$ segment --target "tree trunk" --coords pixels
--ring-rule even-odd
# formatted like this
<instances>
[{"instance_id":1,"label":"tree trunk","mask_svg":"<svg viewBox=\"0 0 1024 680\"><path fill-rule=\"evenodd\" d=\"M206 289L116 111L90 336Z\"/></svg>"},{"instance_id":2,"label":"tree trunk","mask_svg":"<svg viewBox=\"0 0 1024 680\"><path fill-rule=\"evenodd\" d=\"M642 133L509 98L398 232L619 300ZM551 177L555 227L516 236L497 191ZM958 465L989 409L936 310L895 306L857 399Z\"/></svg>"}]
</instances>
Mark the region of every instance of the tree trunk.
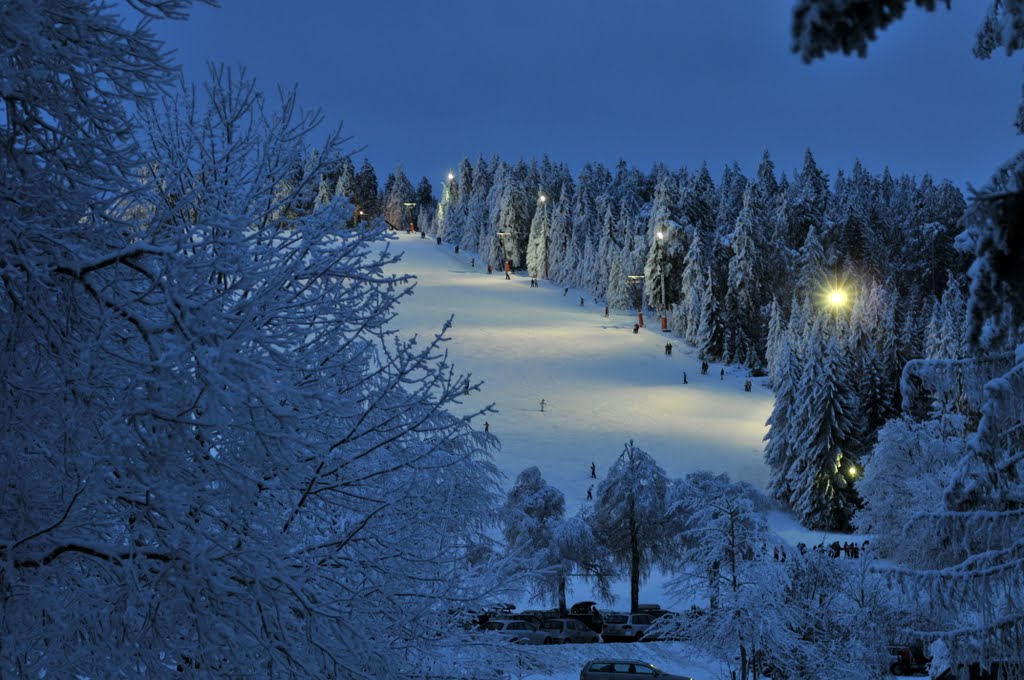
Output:
<instances>
[{"instance_id":1,"label":"tree trunk","mask_svg":"<svg viewBox=\"0 0 1024 680\"><path fill-rule=\"evenodd\" d=\"M566 601L566 579L564 575L560 577L559 584L558 600L559 616L564 619L568 612Z\"/></svg>"},{"instance_id":2,"label":"tree trunk","mask_svg":"<svg viewBox=\"0 0 1024 680\"><path fill-rule=\"evenodd\" d=\"M740 667L741 673L740 677L744 680L746 680L748 673L748 665L747 652L745 646L741 644L740 647L740 659L741 663Z\"/></svg>"},{"instance_id":3,"label":"tree trunk","mask_svg":"<svg viewBox=\"0 0 1024 680\"><path fill-rule=\"evenodd\" d=\"M639 592L640 570L641 559L639 541L638 530L636 523L635 517L632 513L629 520L630 530L630 551L631 555L630 576L630 612L636 612L639 608Z\"/></svg>"}]
</instances>

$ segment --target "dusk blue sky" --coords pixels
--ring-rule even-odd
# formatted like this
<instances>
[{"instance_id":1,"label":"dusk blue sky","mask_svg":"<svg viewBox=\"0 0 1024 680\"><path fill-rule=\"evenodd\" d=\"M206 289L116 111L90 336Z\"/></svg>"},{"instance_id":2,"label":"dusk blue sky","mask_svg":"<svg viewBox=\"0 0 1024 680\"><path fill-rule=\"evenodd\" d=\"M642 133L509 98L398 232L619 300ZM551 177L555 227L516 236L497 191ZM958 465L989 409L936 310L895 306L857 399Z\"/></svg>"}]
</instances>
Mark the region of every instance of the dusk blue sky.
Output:
<instances>
[{"instance_id":1,"label":"dusk blue sky","mask_svg":"<svg viewBox=\"0 0 1024 680\"><path fill-rule=\"evenodd\" d=\"M808 146L829 176L859 159L873 173L883 168L980 185L1024 143L1012 126L1022 81L1021 59L1000 56L985 62L971 56L974 33L988 2L954 0L953 10L930 13L913 7L871 45L867 59L834 55L808 66L790 51L790 1L776 0L292 0L223 0L220 8L198 7L187 24L162 24L159 29L190 80L204 78L207 60L245 65L265 91L297 84L302 105L322 108L328 124L340 123L374 165L381 182L399 163L414 183L425 174L438 192L444 173L463 158L497 154L510 161L549 154L553 160L567 162L575 174L588 159L612 166L620 157L646 171L656 162L696 168L706 161L716 179L724 165L735 160L750 174L767 148L781 171L791 174Z\"/></svg>"}]
</instances>

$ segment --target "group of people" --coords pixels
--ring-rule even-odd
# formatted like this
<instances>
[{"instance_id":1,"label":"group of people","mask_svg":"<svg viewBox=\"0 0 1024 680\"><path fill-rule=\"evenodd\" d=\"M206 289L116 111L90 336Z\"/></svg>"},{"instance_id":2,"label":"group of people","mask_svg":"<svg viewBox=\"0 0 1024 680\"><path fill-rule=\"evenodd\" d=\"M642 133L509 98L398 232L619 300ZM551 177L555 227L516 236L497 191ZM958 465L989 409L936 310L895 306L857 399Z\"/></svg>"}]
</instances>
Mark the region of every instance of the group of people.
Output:
<instances>
[{"instance_id":1,"label":"group of people","mask_svg":"<svg viewBox=\"0 0 1024 680\"><path fill-rule=\"evenodd\" d=\"M830 544L826 546L823 542L813 547L814 551L821 554L827 553L834 559L842 556L851 559L859 559L862 551L866 553L869 546L869 541L865 540L860 546L853 542L845 542L841 544L837 539ZM806 544L801 542L797 544L799 550L801 555L806 554L807 550Z\"/></svg>"}]
</instances>

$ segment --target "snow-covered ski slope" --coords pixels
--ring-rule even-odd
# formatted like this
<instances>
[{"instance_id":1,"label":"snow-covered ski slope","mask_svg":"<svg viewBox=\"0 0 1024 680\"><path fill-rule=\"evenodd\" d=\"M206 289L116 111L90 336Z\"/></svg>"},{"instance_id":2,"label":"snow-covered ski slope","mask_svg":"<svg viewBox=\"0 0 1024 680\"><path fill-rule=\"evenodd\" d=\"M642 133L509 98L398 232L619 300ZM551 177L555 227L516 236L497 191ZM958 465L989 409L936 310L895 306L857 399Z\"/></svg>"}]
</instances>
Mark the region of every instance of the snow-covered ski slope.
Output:
<instances>
[{"instance_id":1,"label":"snow-covered ski slope","mask_svg":"<svg viewBox=\"0 0 1024 680\"><path fill-rule=\"evenodd\" d=\"M606 319L603 302L592 299L571 288L568 293L544 280L534 289L525 275L513 275L510 281L499 271L489 274L474 253L459 253L430 239L403 233L389 247L405 254L395 271L417 276L416 293L401 304L396 327L406 334L434 335L448 315L455 315L448 350L457 368L484 382L482 390L464 398L467 406L478 407L493 402L499 412L486 418L503 445L496 464L511 479L527 466L537 465L547 480L565 493L570 513L585 501L593 460L600 478L630 439L654 456L672 477L700 469L726 473L764 488L769 474L762 458L764 425L774 403L771 391L754 378L752 393L742 390L747 373L741 368L712 364L707 375L700 375L700 358L677 337L660 331L655 317L637 334L632 333L635 315L611 312ZM672 356L665 356L665 342L673 343ZM685 370L689 384L682 383Z\"/></svg>"},{"instance_id":2,"label":"snow-covered ski slope","mask_svg":"<svg viewBox=\"0 0 1024 680\"><path fill-rule=\"evenodd\" d=\"M648 327L633 335L634 314L612 312L605 318L603 301L597 301L572 288L568 292L544 280L534 289L525 275L488 274L476 253L454 253L452 246L401 232L388 248L402 253L402 261L390 270L417 276L416 292L401 303L394 327L404 335L434 336L451 314L454 318L447 349L456 368L483 382L482 389L462 398L467 413L493 402L498 412L485 416L502 447L495 457L508 488L522 469L536 464L547 481L564 492L570 515L586 503L587 488L598 484L629 438L652 455L672 478L705 468L765 488L769 473L762 456L765 424L773 405L773 394L761 379L753 379L753 392L744 392L745 368L712 364L707 375L701 375L697 352L673 334L661 332L656 318L648 319ZM683 643L651 643L647 645L572 645L551 660L552 672L526 672L523 677L565 680L576 678L585 659L637 656L700 679L719 677L722 669ZM805 531L788 513L773 512L768 523L788 543L831 541L831 536ZM670 609L683 609L690 603L674 601L664 590L666 575L657 570L641 587L641 602L656 602ZM604 610L628 610L628 579L623 579L612 588L618 600ZM569 601L593 598L587 583L570 583ZM590 479L590 462L596 463L597 479ZM551 604L522 601L519 608ZM674 344L671 357L664 354L666 342ZM681 382L685 370L689 384Z\"/></svg>"}]
</instances>

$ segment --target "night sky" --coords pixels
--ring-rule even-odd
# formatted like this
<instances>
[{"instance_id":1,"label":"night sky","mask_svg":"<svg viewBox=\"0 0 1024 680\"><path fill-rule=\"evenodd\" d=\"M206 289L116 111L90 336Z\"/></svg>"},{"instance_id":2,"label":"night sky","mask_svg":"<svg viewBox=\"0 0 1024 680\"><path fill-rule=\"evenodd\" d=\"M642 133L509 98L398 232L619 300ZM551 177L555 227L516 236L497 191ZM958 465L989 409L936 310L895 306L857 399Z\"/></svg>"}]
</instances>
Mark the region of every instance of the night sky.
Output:
<instances>
[{"instance_id":1,"label":"night sky","mask_svg":"<svg viewBox=\"0 0 1024 680\"><path fill-rule=\"evenodd\" d=\"M859 158L869 171L892 170L980 185L1024 143L1011 127L1022 85L1021 59L999 55L991 61L977 61L969 51L986 2L955 1L953 10L930 13L915 7L871 45L867 59L837 55L807 66L790 50L790 2L778 0L361 0L222 0L222 8L198 7L187 24L161 23L158 29L191 81L203 78L207 60L244 65L265 91L297 84L303 106L322 108L330 125L340 123L373 164L381 181L400 164L414 184L425 174L438 192L444 173L463 158L497 154L509 162L549 154L553 160L568 163L574 173L588 160L613 165L620 157L646 171L656 162L696 168L706 161L716 179L724 165L736 160L750 174L767 148L780 171L792 172L808 146L829 176Z\"/></svg>"}]
</instances>

